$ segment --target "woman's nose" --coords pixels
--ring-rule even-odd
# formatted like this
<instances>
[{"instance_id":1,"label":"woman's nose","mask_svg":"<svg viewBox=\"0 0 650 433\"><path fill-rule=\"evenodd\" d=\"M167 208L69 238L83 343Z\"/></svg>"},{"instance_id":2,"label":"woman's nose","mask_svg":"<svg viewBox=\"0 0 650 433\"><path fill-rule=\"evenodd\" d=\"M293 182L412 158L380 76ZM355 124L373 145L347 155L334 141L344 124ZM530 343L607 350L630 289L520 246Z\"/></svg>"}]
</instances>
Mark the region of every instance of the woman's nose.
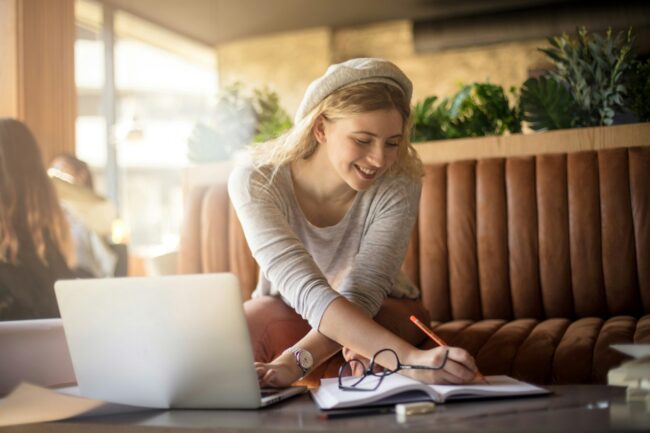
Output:
<instances>
[{"instance_id":1,"label":"woman's nose","mask_svg":"<svg viewBox=\"0 0 650 433\"><path fill-rule=\"evenodd\" d=\"M372 163L377 167L383 167L383 166L385 162L385 158L384 149L382 145L375 145L377 146L373 146L371 153L369 154L369 158Z\"/></svg>"}]
</instances>

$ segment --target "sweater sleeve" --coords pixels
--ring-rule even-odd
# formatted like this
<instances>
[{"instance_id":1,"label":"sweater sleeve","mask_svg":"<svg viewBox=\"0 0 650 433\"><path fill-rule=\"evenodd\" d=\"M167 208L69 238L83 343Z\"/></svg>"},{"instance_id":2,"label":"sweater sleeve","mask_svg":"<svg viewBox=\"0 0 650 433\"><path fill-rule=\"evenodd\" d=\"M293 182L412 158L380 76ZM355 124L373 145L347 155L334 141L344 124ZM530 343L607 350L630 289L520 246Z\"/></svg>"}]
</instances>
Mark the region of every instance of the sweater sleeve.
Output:
<instances>
[{"instance_id":1,"label":"sweater sleeve","mask_svg":"<svg viewBox=\"0 0 650 433\"><path fill-rule=\"evenodd\" d=\"M312 257L289 225L286 200L267 174L250 166L241 166L234 169L229 178L228 189L230 198L243 229L248 244L264 275L296 312L309 322L312 327L317 330L323 314L331 302L339 296L331 287Z\"/></svg>"},{"instance_id":2,"label":"sweater sleeve","mask_svg":"<svg viewBox=\"0 0 650 433\"><path fill-rule=\"evenodd\" d=\"M383 302L392 290L404 259L417 214L421 189L420 182L405 178L401 178L388 185L378 195L374 209L366 226L359 250L355 257L349 273L338 288L339 293L362 308L373 317L377 313Z\"/></svg>"}]
</instances>

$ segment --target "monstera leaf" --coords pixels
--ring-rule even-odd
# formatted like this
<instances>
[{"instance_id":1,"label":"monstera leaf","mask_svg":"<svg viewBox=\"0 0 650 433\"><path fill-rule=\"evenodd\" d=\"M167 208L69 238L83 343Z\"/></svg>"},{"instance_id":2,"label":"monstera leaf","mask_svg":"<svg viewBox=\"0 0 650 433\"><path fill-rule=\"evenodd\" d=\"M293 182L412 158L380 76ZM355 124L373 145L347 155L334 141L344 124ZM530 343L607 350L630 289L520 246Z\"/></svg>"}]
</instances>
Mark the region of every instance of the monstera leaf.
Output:
<instances>
[{"instance_id":1,"label":"monstera leaf","mask_svg":"<svg viewBox=\"0 0 650 433\"><path fill-rule=\"evenodd\" d=\"M543 76L539 78L532 78L527 80L523 85L521 89L520 104L520 110L523 115L523 119L527 122L531 129L538 131L569 128L573 126L572 120L579 109L571 93L561 84L552 78Z\"/></svg>"},{"instance_id":2,"label":"monstera leaf","mask_svg":"<svg viewBox=\"0 0 650 433\"><path fill-rule=\"evenodd\" d=\"M447 137L443 129L445 124L449 123L449 113L447 107L447 100L445 99L436 104L439 99L435 96L430 96L423 101L416 104L413 109L413 126L411 136L411 142L420 142L443 139Z\"/></svg>"}]
</instances>

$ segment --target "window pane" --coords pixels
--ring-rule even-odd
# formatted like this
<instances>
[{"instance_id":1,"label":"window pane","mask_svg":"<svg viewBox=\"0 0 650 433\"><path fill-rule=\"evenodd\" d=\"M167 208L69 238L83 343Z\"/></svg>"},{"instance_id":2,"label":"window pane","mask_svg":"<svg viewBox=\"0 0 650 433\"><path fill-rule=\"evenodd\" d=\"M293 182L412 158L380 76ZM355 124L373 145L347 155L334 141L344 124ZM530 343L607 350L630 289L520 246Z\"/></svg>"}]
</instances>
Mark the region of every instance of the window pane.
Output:
<instances>
[{"instance_id":1,"label":"window pane","mask_svg":"<svg viewBox=\"0 0 650 433\"><path fill-rule=\"evenodd\" d=\"M94 19L77 19L75 47L75 76L77 91L76 148L76 157L88 163L93 173L95 189L100 194L105 194L105 184L104 175L106 163L106 123L102 109L102 91L104 84L104 46L101 35L100 21L96 21L96 17L91 12L90 15ZM77 16L81 5L81 11L98 12L85 2L77 2Z\"/></svg>"},{"instance_id":2,"label":"window pane","mask_svg":"<svg viewBox=\"0 0 650 433\"><path fill-rule=\"evenodd\" d=\"M187 142L196 122L209 111L209 100L213 97L216 80L215 69L193 63L186 58L156 46L126 37L118 37L115 44L115 54L117 99L117 122L115 131L120 177L120 195L122 206L122 217L129 229L131 246L165 246L171 249L176 247L182 219L181 169L187 165Z\"/></svg>"},{"instance_id":3,"label":"window pane","mask_svg":"<svg viewBox=\"0 0 650 433\"><path fill-rule=\"evenodd\" d=\"M115 50L116 122L114 126L114 136L117 155L120 216L126 226L132 251L141 248L174 250L177 246L182 216L181 170L187 165L187 141L196 123L207 115L216 90L217 81L214 50L210 47L202 46L116 9L114 17ZM76 0L77 32L75 65L78 94L77 141L77 156L91 166L97 191L102 194L106 192L105 178L107 159L107 126L103 111L102 99L105 77L102 32L103 21L101 4L86 0Z\"/></svg>"}]
</instances>

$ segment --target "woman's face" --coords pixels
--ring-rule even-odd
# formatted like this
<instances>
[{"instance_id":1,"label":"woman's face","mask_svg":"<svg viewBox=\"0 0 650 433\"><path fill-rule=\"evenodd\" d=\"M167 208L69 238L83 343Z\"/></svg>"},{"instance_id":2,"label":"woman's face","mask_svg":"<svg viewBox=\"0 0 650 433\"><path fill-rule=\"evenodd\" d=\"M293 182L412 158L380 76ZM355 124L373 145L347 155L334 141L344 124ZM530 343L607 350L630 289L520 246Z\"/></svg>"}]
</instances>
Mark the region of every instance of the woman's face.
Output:
<instances>
[{"instance_id":1,"label":"woman's face","mask_svg":"<svg viewBox=\"0 0 650 433\"><path fill-rule=\"evenodd\" d=\"M363 113L334 120L323 120L316 125L315 132L316 138L326 151L329 162L336 173L348 186L357 191L362 191L367 189L396 162L398 155L398 149L402 138L403 120L397 109L388 109Z\"/></svg>"}]
</instances>

